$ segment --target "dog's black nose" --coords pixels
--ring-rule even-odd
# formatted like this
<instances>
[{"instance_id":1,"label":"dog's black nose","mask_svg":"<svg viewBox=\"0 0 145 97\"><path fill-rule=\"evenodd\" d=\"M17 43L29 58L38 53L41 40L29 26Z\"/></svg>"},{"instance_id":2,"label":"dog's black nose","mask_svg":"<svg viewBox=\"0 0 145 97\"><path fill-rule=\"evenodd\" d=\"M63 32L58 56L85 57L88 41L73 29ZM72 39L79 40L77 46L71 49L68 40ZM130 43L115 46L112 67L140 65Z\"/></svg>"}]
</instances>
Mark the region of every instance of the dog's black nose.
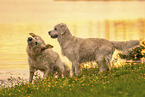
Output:
<instances>
[{"instance_id":1,"label":"dog's black nose","mask_svg":"<svg viewBox=\"0 0 145 97\"><path fill-rule=\"evenodd\" d=\"M27 41L32 41L32 38L30 37L29 36Z\"/></svg>"},{"instance_id":2,"label":"dog's black nose","mask_svg":"<svg viewBox=\"0 0 145 97\"><path fill-rule=\"evenodd\" d=\"M50 36L51 31L47 32L49 33Z\"/></svg>"}]
</instances>

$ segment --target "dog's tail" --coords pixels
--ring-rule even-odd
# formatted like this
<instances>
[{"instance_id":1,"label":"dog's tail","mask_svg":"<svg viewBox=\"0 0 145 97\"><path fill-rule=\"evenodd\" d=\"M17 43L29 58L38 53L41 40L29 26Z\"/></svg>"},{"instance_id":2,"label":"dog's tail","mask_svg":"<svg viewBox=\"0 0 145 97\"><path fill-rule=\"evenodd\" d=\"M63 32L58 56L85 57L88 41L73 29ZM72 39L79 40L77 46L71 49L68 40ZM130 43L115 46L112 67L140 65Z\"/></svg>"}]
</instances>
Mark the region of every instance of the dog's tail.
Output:
<instances>
[{"instance_id":1,"label":"dog's tail","mask_svg":"<svg viewBox=\"0 0 145 97\"><path fill-rule=\"evenodd\" d=\"M130 48L136 47L136 46L140 45L140 41L138 40L129 40L131 41L122 42L124 41L119 42L115 41L111 41L115 48L122 51L126 50Z\"/></svg>"}]
</instances>

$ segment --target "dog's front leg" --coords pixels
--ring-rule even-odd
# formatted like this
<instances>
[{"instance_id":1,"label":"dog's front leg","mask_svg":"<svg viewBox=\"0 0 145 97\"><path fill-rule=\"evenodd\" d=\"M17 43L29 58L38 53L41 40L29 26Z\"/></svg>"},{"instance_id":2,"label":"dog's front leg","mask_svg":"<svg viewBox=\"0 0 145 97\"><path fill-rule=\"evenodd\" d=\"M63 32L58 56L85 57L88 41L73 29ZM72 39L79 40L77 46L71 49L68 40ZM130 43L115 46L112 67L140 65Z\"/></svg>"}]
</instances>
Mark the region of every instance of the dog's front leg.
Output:
<instances>
[{"instance_id":1,"label":"dog's front leg","mask_svg":"<svg viewBox=\"0 0 145 97\"><path fill-rule=\"evenodd\" d=\"M28 56L29 69L29 83L32 83L34 73L36 70L35 65L35 61L34 61L29 57Z\"/></svg>"},{"instance_id":2,"label":"dog's front leg","mask_svg":"<svg viewBox=\"0 0 145 97\"><path fill-rule=\"evenodd\" d=\"M80 72L80 64L78 62L75 67L75 72L76 76L79 76Z\"/></svg>"},{"instance_id":3,"label":"dog's front leg","mask_svg":"<svg viewBox=\"0 0 145 97\"><path fill-rule=\"evenodd\" d=\"M31 68L30 67L29 78L29 83L32 83L33 77L35 70Z\"/></svg>"},{"instance_id":4,"label":"dog's front leg","mask_svg":"<svg viewBox=\"0 0 145 97\"><path fill-rule=\"evenodd\" d=\"M80 73L80 64L76 61L75 60L72 64L72 71L73 75L74 75L78 76Z\"/></svg>"},{"instance_id":5,"label":"dog's front leg","mask_svg":"<svg viewBox=\"0 0 145 97\"><path fill-rule=\"evenodd\" d=\"M75 64L72 63L71 71L71 75L74 76L75 74Z\"/></svg>"}]
</instances>

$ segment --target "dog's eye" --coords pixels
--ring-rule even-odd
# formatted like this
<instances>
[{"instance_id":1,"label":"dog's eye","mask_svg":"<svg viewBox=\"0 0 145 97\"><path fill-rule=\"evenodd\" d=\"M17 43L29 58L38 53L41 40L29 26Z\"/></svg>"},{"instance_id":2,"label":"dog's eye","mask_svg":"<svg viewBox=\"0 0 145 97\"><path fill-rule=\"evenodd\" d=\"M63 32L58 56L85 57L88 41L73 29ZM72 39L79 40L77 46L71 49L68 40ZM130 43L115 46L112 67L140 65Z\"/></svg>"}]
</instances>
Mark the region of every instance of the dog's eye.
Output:
<instances>
[{"instance_id":1,"label":"dog's eye","mask_svg":"<svg viewBox=\"0 0 145 97\"><path fill-rule=\"evenodd\" d=\"M36 45L39 43L35 42Z\"/></svg>"},{"instance_id":2,"label":"dog's eye","mask_svg":"<svg viewBox=\"0 0 145 97\"><path fill-rule=\"evenodd\" d=\"M37 39L36 37L35 39Z\"/></svg>"},{"instance_id":3,"label":"dog's eye","mask_svg":"<svg viewBox=\"0 0 145 97\"><path fill-rule=\"evenodd\" d=\"M56 30L57 30L57 28L53 29Z\"/></svg>"}]
</instances>

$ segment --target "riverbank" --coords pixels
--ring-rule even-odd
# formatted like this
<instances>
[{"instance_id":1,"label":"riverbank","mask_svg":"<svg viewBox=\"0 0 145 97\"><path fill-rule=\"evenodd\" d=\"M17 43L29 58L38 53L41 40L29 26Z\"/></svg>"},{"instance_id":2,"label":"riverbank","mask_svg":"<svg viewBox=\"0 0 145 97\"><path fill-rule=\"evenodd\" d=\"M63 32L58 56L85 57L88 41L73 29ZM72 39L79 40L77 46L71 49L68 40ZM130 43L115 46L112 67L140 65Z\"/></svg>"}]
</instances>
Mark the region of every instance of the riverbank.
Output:
<instances>
[{"instance_id":1,"label":"riverbank","mask_svg":"<svg viewBox=\"0 0 145 97\"><path fill-rule=\"evenodd\" d=\"M12 78L13 78L13 79L18 79L18 77L22 78L23 79L28 80L29 72L27 69L21 70L13 70L9 69L11 70L0 70L0 87L4 85L7 87L7 86L11 86L11 82L7 80L9 79ZM16 82L13 80L14 84Z\"/></svg>"},{"instance_id":2,"label":"riverbank","mask_svg":"<svg viewBox=\"0 0 145 97\"><path fill-rule=\"evenodd\" d=\"M13 69L5 70L0 69L0 88L5 85L7 87L11 87L12 86L12 82L14 86L17 82L17 81L21 79L22 80L28 81L29 77L29 71L26 67L25 69L19 69L11 70ZM37 70L38 74L40 74L42 77L43 73L42 72L38 71Z\"/></svg>"}]
</instances>

